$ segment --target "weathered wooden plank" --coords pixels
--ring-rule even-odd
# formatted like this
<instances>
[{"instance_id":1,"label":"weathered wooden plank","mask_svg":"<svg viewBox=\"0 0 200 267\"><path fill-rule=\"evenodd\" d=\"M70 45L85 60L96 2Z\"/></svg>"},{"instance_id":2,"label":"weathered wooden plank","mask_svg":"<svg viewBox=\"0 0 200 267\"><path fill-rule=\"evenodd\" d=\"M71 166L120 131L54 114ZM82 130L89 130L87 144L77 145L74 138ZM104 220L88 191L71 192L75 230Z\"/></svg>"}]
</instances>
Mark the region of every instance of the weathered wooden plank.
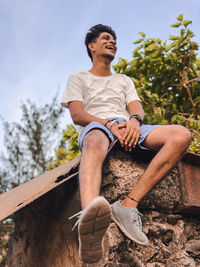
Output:
<instances>
[{"instance_id":1,"label":"weathered wooden plank","mask_svg":"<svg viewBox=\"0 0 200 267\"><path fill-rule=\"evenodd\" d=\"M0 195L0 221L6 218L20 209L24 207L49 191L63 183L67 180L71 178L75 175L77 175L79 162L80 162L80 156L63 165L58 167L39 176L19 186L12 189L11 190Z\"/></svg>"}]
</instances>

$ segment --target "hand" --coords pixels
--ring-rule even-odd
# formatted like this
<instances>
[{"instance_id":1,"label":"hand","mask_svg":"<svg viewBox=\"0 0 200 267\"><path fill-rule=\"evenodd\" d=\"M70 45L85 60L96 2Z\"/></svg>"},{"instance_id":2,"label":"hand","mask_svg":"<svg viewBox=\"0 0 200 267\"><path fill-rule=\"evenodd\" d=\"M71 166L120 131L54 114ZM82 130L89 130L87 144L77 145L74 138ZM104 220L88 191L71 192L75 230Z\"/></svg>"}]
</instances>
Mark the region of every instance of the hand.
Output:
<instances>
[{"instance_id":1,"label":"hand","mask_svg":"<svg viewBox=\"0 0 200 267\"><path fill-rule=\"evenodd\" d=\"M140 134L140 123L134 118L132 118L132 119L119 125L118 126L119 130L120 129L125 127L126 128L124 136L124 140L125 150L127 151L131 151L136 145L138 141Z\"/></svg>"},{"instance_id":2,"label":"hand","mask_svg":"<svg viewBox=\"0 0 200 267\"><path fill-rule=\"evenodd\" d=\"M121 146L124 147L124 142L125 138L124 137L125 131L125 127L121 127L119 130L118 125L118 123L117 122L115 123L111 126L111 133L117 137L120 142Z\"/></svg>"}]
</instances>

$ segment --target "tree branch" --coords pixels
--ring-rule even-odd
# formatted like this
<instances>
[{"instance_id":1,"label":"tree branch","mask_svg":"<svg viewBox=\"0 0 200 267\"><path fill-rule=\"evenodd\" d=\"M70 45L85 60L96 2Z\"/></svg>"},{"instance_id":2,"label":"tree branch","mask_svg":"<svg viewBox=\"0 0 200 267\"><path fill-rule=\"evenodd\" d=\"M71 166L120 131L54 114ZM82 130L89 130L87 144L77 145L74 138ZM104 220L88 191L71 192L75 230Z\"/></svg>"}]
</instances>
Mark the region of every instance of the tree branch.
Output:
<instances>
[{"instance_id":1,"label":"tree branch","mask_svg":"<svg viewBox=\"0 0 200 267\"><path fill-rule=\"evenodd\" d=\"M200 76L199 76L196 78L192 79L185 83L188 84L193 81L200 79Z\"/></svg>"}]
</instances>

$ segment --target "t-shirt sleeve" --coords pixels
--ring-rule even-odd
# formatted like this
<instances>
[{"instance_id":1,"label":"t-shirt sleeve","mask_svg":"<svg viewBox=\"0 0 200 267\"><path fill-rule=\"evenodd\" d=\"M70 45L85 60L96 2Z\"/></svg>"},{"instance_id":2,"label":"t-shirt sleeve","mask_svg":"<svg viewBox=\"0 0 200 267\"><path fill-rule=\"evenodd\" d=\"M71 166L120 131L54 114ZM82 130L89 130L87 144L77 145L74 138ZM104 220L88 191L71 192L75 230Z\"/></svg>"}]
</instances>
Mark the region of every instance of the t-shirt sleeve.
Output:
<instances>
[{"instance_id":1,"label":"t-shirt sleeve","mask_svg":"<svg viewBox=\"0 0 200 267\"><path fill-rule=\"evenodd\" d=\"M65 88L63 96L61 101L61 105L68 108L68 103L71 101L79 101L83 102L83 91L81 79L74 74L70 75L68 80L66 88Z\"/></svg>"},{"instance_id":2,"label":"t-shirt sleeve","mask_svg":"<svg viewBox=\"0 0 200 267\"><path fill-rule=\"evenodd\" d=\"M131 101L135 101L136 100L141 101L141 100L138 95L134 84L132 80L130 80L132 79L126 76L127 81L126 92L126 104L128 105Z\"/></svg>"}]
</instances>

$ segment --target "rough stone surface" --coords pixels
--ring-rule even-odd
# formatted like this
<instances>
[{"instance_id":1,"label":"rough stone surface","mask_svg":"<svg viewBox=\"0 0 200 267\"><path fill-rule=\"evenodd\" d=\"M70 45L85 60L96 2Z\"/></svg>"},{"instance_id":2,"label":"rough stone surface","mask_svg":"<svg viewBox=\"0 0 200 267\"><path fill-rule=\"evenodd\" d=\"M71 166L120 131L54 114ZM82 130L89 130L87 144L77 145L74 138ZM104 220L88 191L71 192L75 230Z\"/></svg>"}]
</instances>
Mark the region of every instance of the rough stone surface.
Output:
<instances>
[{"instance_id":1,"label":"rough stone surface","mask_svg":"<svg viewBox=\"0 0 200 267\"><path fill-rule=\"evenodd\" d=\"M158 266L181 267L186 266L190 267L200 265L200 251L199 247L200 239L200 229L199 220L191 217L183 217L179 215L174 215L174 219L176 216L176 223L170 224L168 219L170 215L154 211L145 211L143 218L143 229L149 238L150 244L148 247L143 247L134 243L126 238L120 230L116 231L114 237L112 234L112 240L109 244L109 254L107 254L105 260L123 264L129 264L129 266L148 266L146 267ZM114 227L116 227L114 223L112 223L107 233L108 237L113 231ZM114 240L116 234L117 239Z\"/></svg>"},{"instance_id":2,"label":"rough stone surface","mask_svg":"<svg viewBox=\"0 0 200 267\"><path fill-rule=\"evenodd\" d=\"M200 220L191 216L186 217L175 212L181 201L181 196L179 190L179 179L177 168L174 168L145 198L141 203L139 209L143 214L142 218L144 231L148 236L150 244L147 248L136 244L128 239L123 234L113 222L110 225L104 239L105 248L103 260L96 264L81 264L78 257L78 247L77 230L71 233L71 229L76 220L68 221L68 217L79 211L80 207L80 202L77 184L71 181L50 192L30 205L20 211L16 216L16 226L10 249L7 266L12 267L42 267L68 267L75 266L90 267L101 266L112 267L116 266L123 267L194 267L200 267ZM128 154L117 151L113 151L106 160L103 169L103 178L101 194L105 196L111 203L119 199L123 199L143 173L147 165L142 163L136 163Z\"/></svg>"},{"instance_id":3,"label":"rough stone surface","mask_svg":"<svg viewBox=\"0 0 200 267\"><path fill-rule=\"evenodd\" d=\"M131 189L143 173L147 166L147 164L135 162L129 154L119 151L112 151L111 155L108 158L104 165L103 172L103 178L104 176L102 187L105 196L111 203L119 199L123 199L130 191ZM177 168L174 168L159 184L155 186L151 192L144 198L140 205L140 209L147 210L151 209L163 212L172 212L176 211L181 204L181 194L179 189L180 185Z\"/></svg>"}]
</instances>

